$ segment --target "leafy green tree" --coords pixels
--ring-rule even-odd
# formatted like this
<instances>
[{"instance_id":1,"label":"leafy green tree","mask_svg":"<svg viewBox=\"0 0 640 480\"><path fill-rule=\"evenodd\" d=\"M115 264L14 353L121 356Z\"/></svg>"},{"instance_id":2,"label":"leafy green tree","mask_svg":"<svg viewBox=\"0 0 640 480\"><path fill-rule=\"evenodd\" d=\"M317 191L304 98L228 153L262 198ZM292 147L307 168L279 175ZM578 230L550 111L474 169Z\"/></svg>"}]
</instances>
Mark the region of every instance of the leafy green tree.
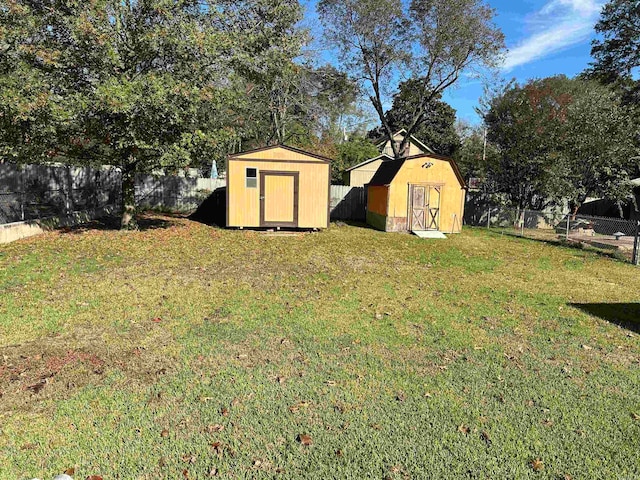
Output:
<instances>
[{"instance_id":1,"label":"leafy green tree","mask_svg":"<svg viewBox=\"0 0 640 480\"><path fill-rule=\"evenodd\" d=\"M593 40L591 54L595 61L591 65L581 76L586 79L593 79L605 85L609 85L620 93L624 105L635 119L635 123L640 123L640 80L636 79L640 64L640 0L611 0L603 7L600 19L594 28L601 37ZM640 137L638 137L635 144L640 145Z\"/></svg>"},{"instance_id":2,"label":"leafy green tree","mask_svg":"<svg viewBox=\"0 0 640 480\"><path fill-rule=\"evenodd\" d=\"M460 146L454 154L454 158L462 173L466 179L473 177L483 179L484 184L488 184L494 178L499 166L499 153L496 147L486 139L487 133L484 126L465 126L465 128L459 128Z\"/></svg>"},{"instance_id":3,"label":"leafy green tree","mask_svg":"<svg viewBox=\"0 0 640 480\"><path fill-rule=\"evenodd\" d=\"M355 136L346 141L336 146L337 154L335 159L332 163L332 181L342 184L342 174L345 169L358 164L368 159L376 157L381 154L369 139L359 136Z\"/></svg>"},{"instance_id":4,"label":"leafy green tree","mask_svg":"<svg viewBox=\"0 0 640 480\"><path fill-rule=\"evenodd\" d=\"M488 140L497 146L500 152L500 167L495 174L495 180L499 190L506 195L510 203L521 209L544 209L551 201L558 200L550 186L557 174L558 162L558 153L555 147L559 142L561 120L566 114L566 108L571 99L569 91L570 80L563 76L531 81L523 86L515 85L491 101L489 110L485 118L488 129Z\"/></svg>"},{"instance_id":5,"label":"leafy green tree","mask_svg":"<svg viewBox=\"0 0 640 480\"><path fill-rule=\"evenodd\" d=\"M623 105L619 94L611 89L593 82L573 81L578 84L577 93L568 107L563 124L563 135L558 149L561 154L563 168L556 180L557 196L564 195L575 214L588 197L606 198L620 205L633 199L630 181L637 170L639 164L637 156L640 152L634 144L635 137L640 133L629 112Z\"/></svg>"},{"instance_id":6,"label":"leafy green tree","mask_svg":"<svg viewBox=\"0 0 640 480\"><path fill-rule=\"evenodd\" d=\"M318 10L328 42L338 50L344 68L368 87L368 96L379 117L385 134L391 139L394 131L384 112L384 104L388 94L394 90L398 70L405 72L411 79L418 80L415 107L407 127L408 134L399 145L393 144L394 157L398 158L402 156L410 136L424 123L433 100L458 81L461 73L498 65L504 44L503 34L493 23L494 11L481 0L413 0L409 3L398 0L320 0Z\"/></svg>"},{"instance_id":7,"label":"leafy green tree","mask_svg":"<svg viewBox=\"0 0 640 480\"><path fill-rule=\"evenodd\" d=\"M298 64L290 61L286 66L273 73L271 79L257 80L252 89L252 107L250 115L254 123L252 131L245 137L257 145L282 144L286 143L307 146L313 143L313 139L322 137L335 128L340 117L353 111L357 97L356 84L343 73L328 65L317 68L309 64Z\"/></svg>"},{"instance_id":8,"label":"leafy green tree","mask_svg":"<svg viewBox=\"0 0 640 480\"><path fill-rule=\"evenodd\" d=\"M415 129L413 135L437 153L443 155L452 156L460 146L460 139L455 129L456 113L454 109L441 99L441 95L439 93L426 107L426 111L423 122ZM394 132L403 129L408 129L415 115L420 103L420 91L424 89L421 80L408 80L399 84L399 90L393 97L392 107L385 114L388 124ZM386 135L382 127L378 127L370 132L369 137L379 138Z\"/></svg>"},{"instance_id":9,"label":"leafy green tree","mask_svg":"<svg viewBox=\"0 0 640 480\"><path fill-rule=\"evenodd\" d=\"M596 32L603 37L593 40L591 53L595 60L592 66L593 72L606 78L610 82L622 78L631 78L635 69L640 68L640 0L611 0L603 7L600 19L595 27Z\"/></svg>"},{"instance_id":10,"label":"leafy green tree","mask_svg":"<svg viewBox=\"0 0 640 480\"><path fill-rule=\"evenodd\" d=\"M510 202L519 209L542 209L550 204L568 201L576 210L588 196L598 196L621 201L630 197L629 176L635 166L633 140L636 129L616 93L594 82L557 76L528 82L524 87L516 84L490 102L490 109L485 117L489 139L498 149L500 157L498 167L492 175L499 191L507 195Z\"/></svg>"},{"instance_id":11,"label":"leafy green tree","mask_svg":"<svg viewBox=\"0 0 640 480\"><path fill-rule=\"evenodd\" d=\"M97 0L89 2L62 0L13 0L1 11L0 30L6 34L3 53L12 62L23 66L24 75L39 77L41 90L32 94L47 104L41 111L55 113L57 138L56 155L78 163L112 163L122 170L123 228L135 227L134 177L136 173L162 168L177 168L198 162L198 158L222 157L238 135L236 105L243 105L245 93L237 87L252 73L258 72L274 58L293 54L299 46L291 37L301 9L295 0L216 1L194 0ZM20 105L8 98L5 106L13 112L14 122L19 120Z\"/></svg>"}]
</instances>

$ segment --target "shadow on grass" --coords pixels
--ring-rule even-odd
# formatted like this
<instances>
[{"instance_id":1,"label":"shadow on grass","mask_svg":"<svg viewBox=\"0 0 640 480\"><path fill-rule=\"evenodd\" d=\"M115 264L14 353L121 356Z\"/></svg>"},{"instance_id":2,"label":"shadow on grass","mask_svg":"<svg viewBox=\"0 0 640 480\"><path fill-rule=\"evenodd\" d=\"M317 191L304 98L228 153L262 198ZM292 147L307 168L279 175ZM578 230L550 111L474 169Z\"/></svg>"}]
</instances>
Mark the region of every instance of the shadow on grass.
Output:
<instances>
[{"instance_id":1,"label":"shadow on grass","mask_svg":"<svg viewBox=\"0 0 640 480\"><path fill-rule=\"evenodd\" d=\"M364 220L358 221L360 220L351 220L335 219L331 219L331 223L332 223L339 227L348 225L349 226L361 228L365 229L378 230L368 224Z\"/></svg>"},{"instance_id":2,"label":"shadow on grass","mask_svg":"<svg viewBox=\"0 0 640 480\"><path fill-rule=\"evenodd\" d=\"M121 217L111 215L89 221L78 225L66 227L61 227L57 229L63 233L76 234L82 233L91 230L106 231L117 230L121 230ZM162 214L162 218L152 215L142 214L137 217L138 227L140 231L154 230L159 229L168 228L176 224L169 218L173 215L167 214Z\"/></svg>"},{"instance_id":3,"label":"shadow on grass","mask_svg":"<svg viewBox=\"0 0 640 480\"><path fill-rule=\"evenodd\" d=\"M570 303L569 305L591 315L596 316L611 323L615 324L640 334L640 303Z\"/></svg>"}]
</instances>

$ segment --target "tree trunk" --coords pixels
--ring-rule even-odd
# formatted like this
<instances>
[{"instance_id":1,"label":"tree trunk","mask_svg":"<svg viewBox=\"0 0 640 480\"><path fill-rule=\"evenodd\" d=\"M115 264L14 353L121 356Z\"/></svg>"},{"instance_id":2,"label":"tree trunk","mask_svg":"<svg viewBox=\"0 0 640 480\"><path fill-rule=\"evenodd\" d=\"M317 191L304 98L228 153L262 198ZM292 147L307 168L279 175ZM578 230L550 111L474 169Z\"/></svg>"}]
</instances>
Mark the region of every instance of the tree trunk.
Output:
<instances>
[{"instance_id":1,"label":"tree trunk","mask_svg":"<svg viewBox=\"0 0 640 480\"><path fill-rule=\"evenodd\" d=\"M135 206L135 171L130 168L123 168L122 175L122 202L123 210L121 222L121 229L126 230L136 230L138 227L135 215L136 211Z\"/></svg>"}]
</instances>

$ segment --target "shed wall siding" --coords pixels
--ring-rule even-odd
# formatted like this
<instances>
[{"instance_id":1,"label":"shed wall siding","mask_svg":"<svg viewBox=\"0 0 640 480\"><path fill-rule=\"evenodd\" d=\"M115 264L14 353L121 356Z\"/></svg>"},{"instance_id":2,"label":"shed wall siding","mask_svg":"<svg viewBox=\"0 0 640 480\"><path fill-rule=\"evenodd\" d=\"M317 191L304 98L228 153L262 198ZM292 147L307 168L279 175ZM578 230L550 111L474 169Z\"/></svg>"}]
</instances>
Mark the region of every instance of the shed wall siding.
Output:
<instances>
[{"instance_id":1,"label":"shed wall siding","mask_svg":"<svg viewBox=\"0 0 640 480\"><path fill-rule=\"evenodd\" d=\"M379 214L380 215L387 216L388 187L384 186L372 186L368 188L367 207L367 211Z\"/></svg>"},{"instance_id":2,"label":"shed wall siding","mask_svg":"<svg viewBox=\"0 0 640 480\"><path fill-rule=\"evenodd\" d=\"M258 181L257 188L247 188L245 184L246 168L256 168L258 179L261 171L269 171L299 172L298 228L326 228L328 218L329 172L330 165L309 157L314 163L293 163L262 161L258 161L250 159L233 159L228 162L227 172L228 184L228 214L227 225L231 227L260 227L260 186ZM273 151L265 151L257 158L261 160ZM281 150L277 156L279 161L283 159L281 153L287 151Z\"/></svg>"},{"instance_id":3,"label":"shed wall siding","mask_svg":"<svg viewBox=\"0 0 640 480\"><path fill-rule=\"evenodd\" d=\"M390 187L389 202L387 215L393 218L402 217L407 218L409 214L408 205L409 185L423 183L427 184L442 185L440 209L440 220L439 231L446 232L460 233L464 208L465 191L461 186L449 161L432 158L427 155L423 157L406 161L395 177ZM429 162L434 165L428 168L421 167Z\"/></svg>"},{"instance_id":4,"label":"shed wall siding","mask_svg":"<svg viewBox=\"0 0 640 480\"><path fill-rule=\"evenodd\" d=\"M353 186L363 186L370 182L376 172L381 164L382 164L382 160L380 159L348 172L350 175L348 181L349 181L348 185Z\"/></svg>"}]
</instances>

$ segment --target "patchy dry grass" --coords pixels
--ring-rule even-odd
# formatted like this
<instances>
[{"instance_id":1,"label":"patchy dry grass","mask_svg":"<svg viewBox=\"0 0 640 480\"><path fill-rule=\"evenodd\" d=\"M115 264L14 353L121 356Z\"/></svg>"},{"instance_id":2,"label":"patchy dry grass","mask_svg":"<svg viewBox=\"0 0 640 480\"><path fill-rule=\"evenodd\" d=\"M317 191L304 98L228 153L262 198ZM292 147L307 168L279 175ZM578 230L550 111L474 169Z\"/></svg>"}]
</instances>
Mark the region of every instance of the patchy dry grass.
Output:
<instances>
[{"instance_id":1,"label":"patchy dry grass","mask_svg":"<svg viewBox=\"0 0 640 480\"><path fill-rule=\"evenodd\" d=\"M640 478L640 322L640 270L592 253L470 229L445 241L432 242L350 226L336 227L321 233L279 237L253 232L219 230L178 218L155 216L147 218L148 229L132 233L95 229L55 232L0 248L0 478L46 478L73 467L78 478L97 474L109 478L415 478Z\"/></svg>"}]
</instances>

